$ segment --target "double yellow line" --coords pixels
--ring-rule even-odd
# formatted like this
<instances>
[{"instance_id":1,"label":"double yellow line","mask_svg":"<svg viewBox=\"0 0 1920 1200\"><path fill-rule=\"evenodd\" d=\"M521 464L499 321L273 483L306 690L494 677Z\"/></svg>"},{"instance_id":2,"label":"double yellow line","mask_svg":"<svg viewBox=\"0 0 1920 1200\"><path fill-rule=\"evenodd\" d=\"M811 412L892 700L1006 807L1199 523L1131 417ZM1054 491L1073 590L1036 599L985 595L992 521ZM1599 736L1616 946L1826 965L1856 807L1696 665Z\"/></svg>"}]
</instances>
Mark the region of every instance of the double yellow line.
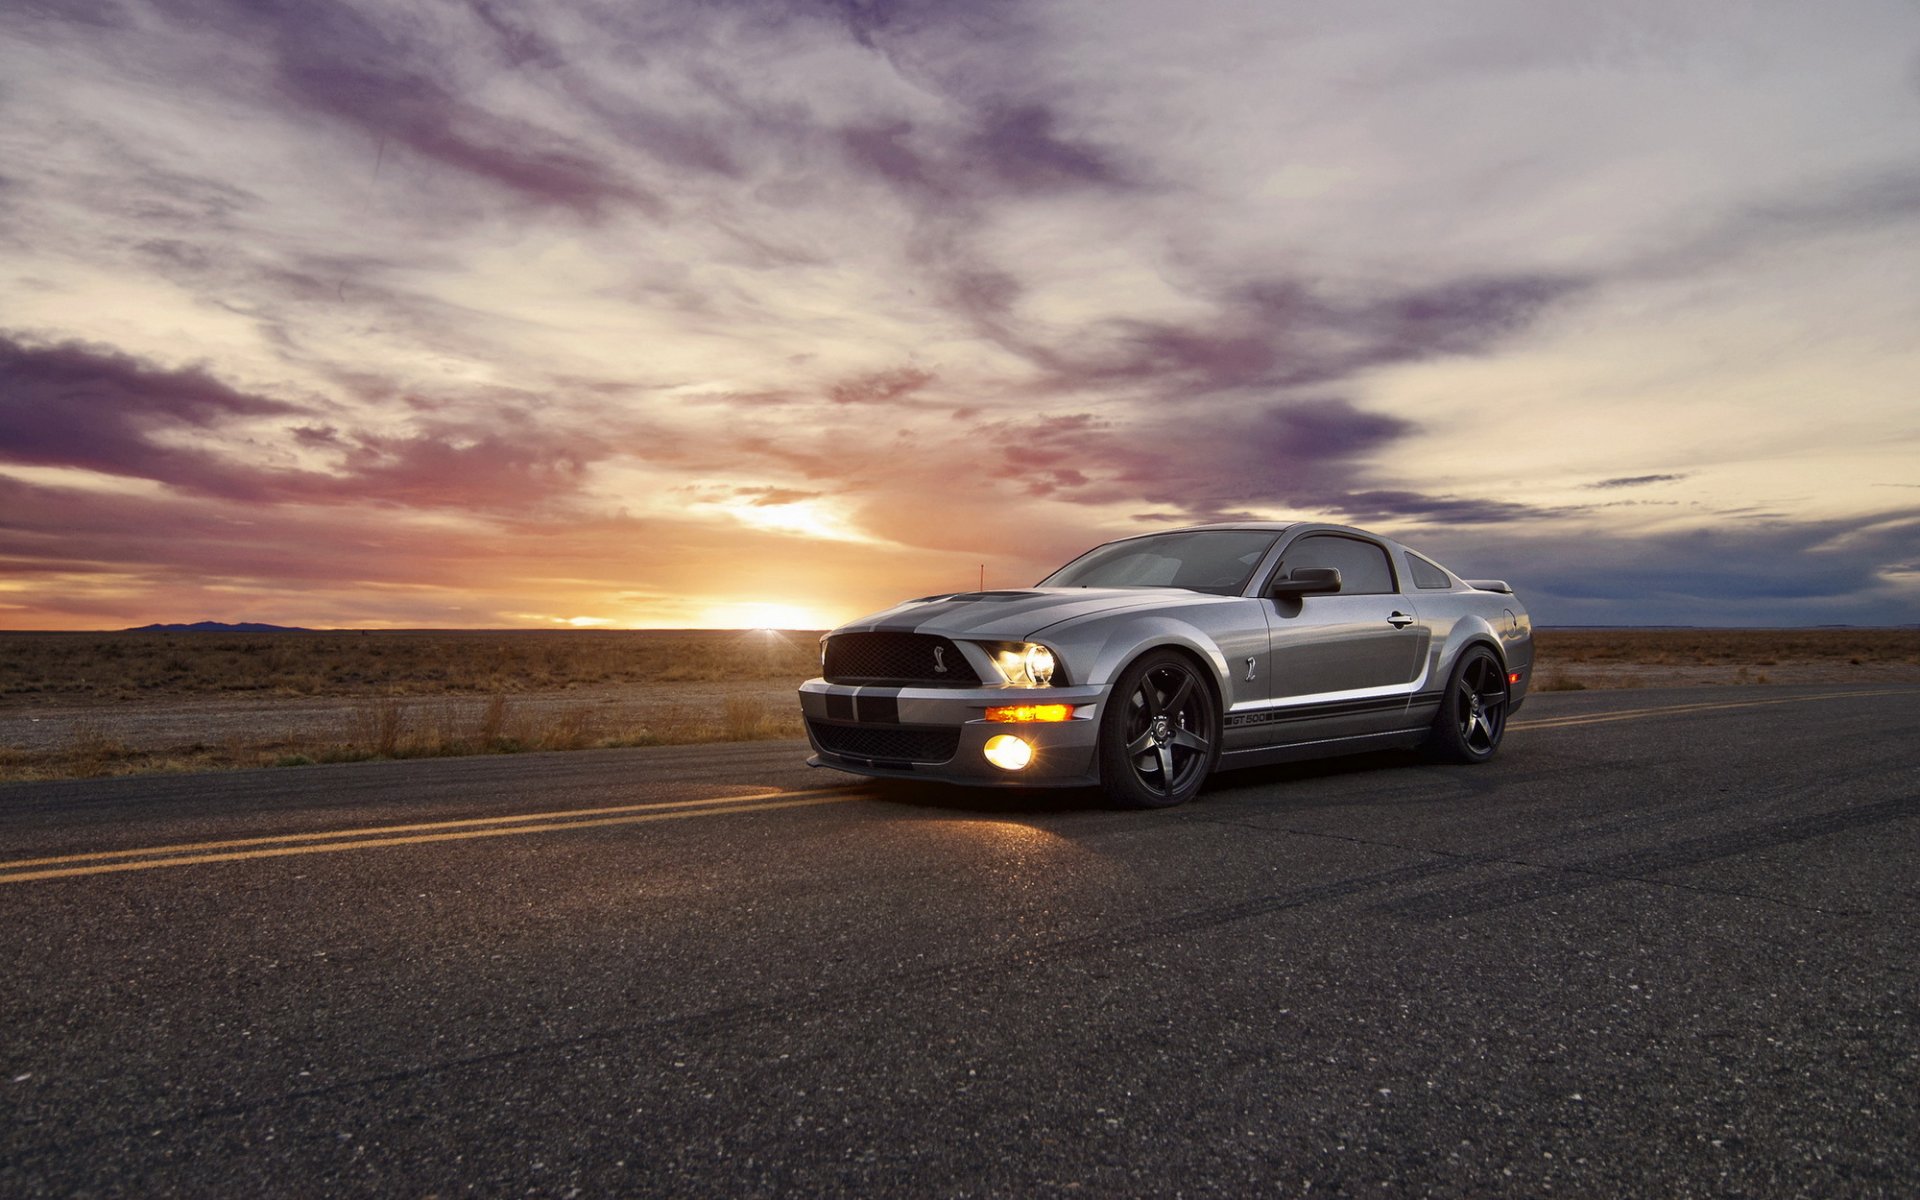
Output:
<instances>
[{"instance_id":1,"label":"double yellow line","mask_svg":"<svg viewBox=\"0 0 1920 1200\"><path fill-rule=\"evenodd\" d=\"M0 885L172 867L533 834L844 803L858 797L842 787L802 792L766 791L737 796L530 813L514 815L241 838L0 861ZM1639 719L1661 715L1736 709L1820 700L1910 694L1888 690L1859 690L1741 701L1680 704L1515 722L1514 729L1543 730Z\"/></svg>"},{"instance_id":2,"label":"double yellow line","mask_svg":"<svg viewBox=\"0 0 1920 1200\"><path fill-rule=\"evenodd\" d=\"M709 816L729 815L848 802L856 797L842 788L798 793L771 791L732 797L617 806L210 841L5 861L0 861L0 884L16 883L160 868L530 834Z\"/></svg>"}]
</instances>

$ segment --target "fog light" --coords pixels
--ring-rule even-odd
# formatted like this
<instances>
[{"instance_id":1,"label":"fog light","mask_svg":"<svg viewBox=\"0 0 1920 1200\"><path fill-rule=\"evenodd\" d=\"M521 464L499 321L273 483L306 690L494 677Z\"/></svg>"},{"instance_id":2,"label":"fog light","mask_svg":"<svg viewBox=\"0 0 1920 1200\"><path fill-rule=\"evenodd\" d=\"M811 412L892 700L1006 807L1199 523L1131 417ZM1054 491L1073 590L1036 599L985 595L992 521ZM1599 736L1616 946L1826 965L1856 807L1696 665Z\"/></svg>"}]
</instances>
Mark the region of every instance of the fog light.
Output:
<instances>
[{"instance_id":1,"label":"fog light","mask_svg":"<svg viewBox=\"0 0 1920 1200\"><path fill-rule=\"evenodd\" d=\"M1025 768L1032 761L1033 751L1031 745L1022 738L1005 734L992 737L984 745L984 755L991 764L1006 770L1015 771Z\"/></svg>"}]
</instances>

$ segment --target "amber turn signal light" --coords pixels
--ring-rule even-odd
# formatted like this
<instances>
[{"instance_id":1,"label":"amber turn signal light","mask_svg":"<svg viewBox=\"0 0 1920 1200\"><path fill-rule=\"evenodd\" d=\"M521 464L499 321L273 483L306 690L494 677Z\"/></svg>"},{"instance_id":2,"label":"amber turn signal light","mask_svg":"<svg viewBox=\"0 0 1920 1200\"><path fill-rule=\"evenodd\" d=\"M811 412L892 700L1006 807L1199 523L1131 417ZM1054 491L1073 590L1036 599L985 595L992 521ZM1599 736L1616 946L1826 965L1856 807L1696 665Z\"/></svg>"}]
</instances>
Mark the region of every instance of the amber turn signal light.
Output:
<instances>
[{"instance_id":1,"label":"amber turn signal light","mask_svg":"<svg viewBox=\"0 0 1920 1200\"><path fill-rule=\"evenodd\" d=\"M1020 723L1037 722L1057 722L1071 719L1074 706L1061 704L990 707L985 710L985 717L988 721Z\"/></svg>"}]
</instances>

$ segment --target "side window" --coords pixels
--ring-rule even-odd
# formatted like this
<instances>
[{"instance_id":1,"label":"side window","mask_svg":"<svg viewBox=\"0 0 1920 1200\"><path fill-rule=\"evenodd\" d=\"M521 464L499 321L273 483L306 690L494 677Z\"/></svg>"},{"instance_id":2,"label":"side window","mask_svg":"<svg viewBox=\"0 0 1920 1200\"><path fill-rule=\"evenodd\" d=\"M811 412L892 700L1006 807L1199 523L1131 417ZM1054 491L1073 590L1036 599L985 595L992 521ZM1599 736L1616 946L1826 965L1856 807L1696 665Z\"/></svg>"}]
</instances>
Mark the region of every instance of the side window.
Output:
<instances>
[{"instance_id":1,"label":"side window","mask_svg":"<svg viewBox=\"0 0 1920 1200\"><path fill-rule=\"evenodd\" d=\"M1395 587L1388 557L1384 549L1376 545L1337 535L1312 535L1295 542L1287 551L1281 563L1281 570L1288 571L1304 567L1331 567L1340 570L1342 578L1341 595L1394 593Z\"/></svg>"},{"instance_id":2,"label":"side window","mask_svg":"<svg viewBox=\"0 0 1920 1200\"><path fill-rule=\"evenodd\" d=\"M1446 572L1436 564L1416 554L1408 552L1406 556L1413 581L1418 588L1427 589L1444 589L1451 587L1451 582Z\"/></svg>"}]
</instances>

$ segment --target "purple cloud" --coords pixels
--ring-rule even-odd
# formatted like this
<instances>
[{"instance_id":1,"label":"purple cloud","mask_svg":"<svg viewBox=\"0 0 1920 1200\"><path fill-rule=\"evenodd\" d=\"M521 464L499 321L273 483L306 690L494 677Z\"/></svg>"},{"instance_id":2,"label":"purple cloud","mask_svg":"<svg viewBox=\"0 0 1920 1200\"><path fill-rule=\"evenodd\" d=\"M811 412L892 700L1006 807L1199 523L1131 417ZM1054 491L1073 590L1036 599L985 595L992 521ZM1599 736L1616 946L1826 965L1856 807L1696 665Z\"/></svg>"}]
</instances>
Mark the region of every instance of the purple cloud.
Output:
<instances>
[{"instance_id":1,"label":"purple cloud","mask_svg":"<svg viewBox=\"0 0 1920 1200\"><path fill-rule=\"evenodd\" d=\"M843 151L853 164L874 174L901 189L926 192L941 190L942 185L936 182L934 167L909 141L913 134L913 125L903 119L887 123L849 128L841 131L839 137Z\"/></svg>"},{"instance_id":2,"label":"purple cloud","mask_svg":"<svg viewBox=\"0 0 1920 1200\"><path fill-rule=\"evenodd\" d=\"M1036 340L979 298L979 291L954 294L952 304L982 333L1048 372L1047 388L1101 387L1119 382L1163 387L1169 400L1180 403L1221 393L1325 387L1378 367L1444 356L1484 353L1523 330L1553 304L1591 286L1591 281L1550 274L1467 279L1357 300L1335 299L1297 281L1271 280L1208 297L1220 315L1203 325L1116 319L1097 327L1098 336L1057 345ZM1019 292L1017 283L1003 279L994 294L1005 306ZM1081 347L1087 340L1104 348L1090 353Z\"/></svg>"},{"instance_id":3,"label":"purple cloud","mask_svg":"<svg viewBox=\"0 0 1920 1200\"><path fill-rule=\"evenodd\" d=\"M358 127L374 139L374 157L403 150L493 184L524 199L592 217L612 207L631 207L659 215L665 208L657 196L620 175L585 146L562 131L493 111L448 78L440 56L413 36L389 30L341 6L211 0L169 0L176 15L271 45L280 90L297 105ZM518 37L496 9L484 6L476 13L511 55L521 54L523 64L544 61L552 52L530 32Z\"/></svg>"},{"instance_id":4,"label":"purple cloud","mask_svg":"<svg viewBox=\"0 0 1920 1200\"><path fill-rule=\"evenodd\" d=\"M161 434L212 430L237 419L299 415L308 411L297 405L239 392L199 369L159 370L107 348L70 343L32 347L0 334L0 459L24 465L77 467L109 474L155 479L196 490L234 496L255 495L259 482L254 472L232 469L208 453L161 442Z\"/></svg>"},{"instance_id":5,"label":"purple cloud","mask_svg":"<svg viewBox=\"0 0 1920 1200\"><path fill-rule=\"evenodd\" d=\"M1061 120L1055 110L1037 102L967 113L968 129L955 129L917 124L902 118L848 126L837 134L842 153L853 168L876 176L930 210L949 217L965 216L971 207L1000 192L1017 195L1089 189L1127 191L1139 186L1117 162L1113 150L1063 136L1056 130Z\"/></svg>"},{"instance_id":6,"label":"purple cloud","mask_svg":"<svg viewBox=\"0 0 1920 1200\"><path fill-rule=\"evenodd\" d=\"M1920 603L1887 579L1920 556L1920 509L1907 509L1848 520L1758 520L1626 538L1599 534L1578 538L1577 546L1541 533L1514 538L1506 551L1510 579L1552 623L1574 623L1600 619L1711 624L1802 623L1811 620L1857 621L1861 612L1874 612L1879 622L1920 620Z\"/></svg>"},{"instance_id":7,"label":"purple cloud","mask_svg":"<svg viewBox=\"0 0 1920 1200\"><path fill-rule=\"evenodd\" d=\"M979 129L964 143L970 161L983 166L1005 183L1024 192L1080 187L1127 189L1135 185L1113 159L1110 152L1086 142L1069 139L1056 132L1059 117L1051 108L1033 102L986 113Z\"/></svg>"},{"instance_id":8,"label":"purple cloud","mask_svg":"<svg viewBox=\"0 0 1920 1200\"><path fill-rule=\"evenodd\" d=\"M106 348L72 345L33 348L0 335L0 462L77 468L152 480L183 492L256 502L382 503L414 507L521 511L551 503L577 492L590 465L617 454L625 429L586 430L539 419L501 402L465 419L429 418L405 434L344 432L332 424L304 423L284 431L290 446L334 455L332 470L277 468L233 461L214 448L186 448L176 444L183 433L221 435L238 422L274 417L311 417L306 407L235 390L201 369L165 371ZM414 396L417 409L430 414L448 403Z\"/></svg>"},{"instance_id":9,"label":"purple cloud","mask_svg":"<svg viewBox=\"0 0 1920 1200\"><path fill-rule=\"evenodd\" d=\"M1450 496L1438 497L1410 491L1379 489L1328 497L1325 502L1330 509L1344 513L1353 523L1392 525L1408 520L1418 520L1456 526L1502 523L1563 517L1580 510L1562 507L1535 506L1506 501Z\"/></svg>"},{"instance_id":10,"label":"purple cloud","mask_svg":"<svg viewBox=\"0 0 1920 1200\"><path fill-rule=\"evenodd\" d=\"M1685 473L1679 474L1653 474L1617 477L1598 481L1585 485L1589 489L1612 489L1641 486L1656 483L1678 481L1687 478Z\"/></svg>"}]
</instances>

